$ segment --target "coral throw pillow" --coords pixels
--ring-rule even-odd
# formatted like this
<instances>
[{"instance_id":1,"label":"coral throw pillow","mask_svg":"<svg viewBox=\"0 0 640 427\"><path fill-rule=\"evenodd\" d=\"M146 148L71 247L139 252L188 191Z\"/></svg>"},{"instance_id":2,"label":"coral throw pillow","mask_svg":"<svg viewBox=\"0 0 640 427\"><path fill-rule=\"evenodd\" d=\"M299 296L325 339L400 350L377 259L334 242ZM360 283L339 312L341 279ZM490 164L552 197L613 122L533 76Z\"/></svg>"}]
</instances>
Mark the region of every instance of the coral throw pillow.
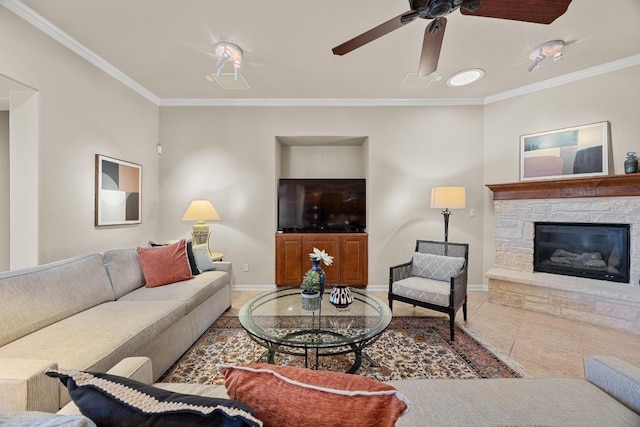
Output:
<instances>
[{"instance_id":1,"label":"coral throw pillow","mask_svg":"<svg viewBox=\"0 0 640 427\"><path fill-rule=\"evenodd\" d=\"M146 283L146 287L155 287L169 284L193 278L187 256L186 245L185 239L170 245L147 248L138 247L137 250Z\"/></svg>"},{"instance_id":2,"label":"coral throw pillow","mask_svg":"<svg viewBox=\"0 0 640 427\"><path fill-rule=\"evenodd\" d=\"M408 400L392 386L358 375L267 364L249 364L240 366L218 365L218 370L225 376L225 387L230 398L244 403L252 408L256 416L264 422L264 427L301 426L328 427L394 426L398 417L409 409Z\"/></svg>"}]
</instances>

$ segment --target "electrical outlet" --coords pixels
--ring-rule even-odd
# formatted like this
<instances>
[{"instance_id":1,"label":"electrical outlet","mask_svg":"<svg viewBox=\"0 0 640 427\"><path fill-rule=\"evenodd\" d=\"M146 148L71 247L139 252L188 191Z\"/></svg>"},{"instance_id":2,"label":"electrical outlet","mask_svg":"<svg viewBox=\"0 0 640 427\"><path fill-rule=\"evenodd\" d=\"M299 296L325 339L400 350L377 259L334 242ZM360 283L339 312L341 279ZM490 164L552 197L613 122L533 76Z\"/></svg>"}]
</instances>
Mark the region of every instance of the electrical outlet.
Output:
<instances>
[{"instance_id":1,"label":"electrical outlet","mask_svg":"<svg viewBox=\"0 0 640 427\"><path fill-rule=\"evenodd\" d=\"M249 264L247 263L246 262L243 266L243 270L244 272L248 272L249 270Z\"/></svg>"},{"instance_id":2,"label":"electrical outlet","mask_svg":"<svg viewBox=\"0 0 640 427\"><path fill-rule=\"evenodd\" d=\"M472 209L474 208L470 209L469 213L470 217L475 217L476 215L476 209Z\"/></svg>"}]
</instances>

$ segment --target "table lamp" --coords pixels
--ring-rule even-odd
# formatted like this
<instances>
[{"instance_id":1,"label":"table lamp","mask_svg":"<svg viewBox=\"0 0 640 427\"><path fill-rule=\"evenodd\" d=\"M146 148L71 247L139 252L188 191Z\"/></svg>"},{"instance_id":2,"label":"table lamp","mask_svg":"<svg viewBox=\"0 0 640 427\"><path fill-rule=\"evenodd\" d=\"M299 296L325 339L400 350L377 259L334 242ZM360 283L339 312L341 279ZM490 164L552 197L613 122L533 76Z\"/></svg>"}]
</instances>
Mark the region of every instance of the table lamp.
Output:
<instances>
[{"instance_id":1,"label":"table lamp","mask_svg":"<svg viewBox=\"0 0 640 427\"><path fill-rule=\"evenodd\" d=\"M431 208L442 208L443 210L441 213L444 217L445 242L448 242L448 234L449 216L452 214L451 209L465 209L465 187L433 187L431 194Z\"/></svg>"},{"instance_id":2,"label":"table lamp","mask_svg":"<svg viewBox=\"0 0 640 427\"><path fill-rule=\"evenodd\" d=\"M181 221L196 221L192 228L192 235L194 244L206 244L209 251L210 227L205 221L213 221L221 219L215 208L209 200L195 200L191 202L183 216Z\"/></svg>"}]
</instances>

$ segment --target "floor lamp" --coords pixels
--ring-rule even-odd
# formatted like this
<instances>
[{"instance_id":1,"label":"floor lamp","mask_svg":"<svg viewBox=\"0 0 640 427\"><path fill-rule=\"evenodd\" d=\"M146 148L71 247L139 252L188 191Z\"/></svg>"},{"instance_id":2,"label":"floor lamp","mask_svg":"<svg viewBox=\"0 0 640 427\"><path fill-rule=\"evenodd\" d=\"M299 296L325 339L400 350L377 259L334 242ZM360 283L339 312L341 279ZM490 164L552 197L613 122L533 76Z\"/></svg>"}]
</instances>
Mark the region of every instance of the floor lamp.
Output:
<instances>
[{"instance_id":1,"label":"floor lamp","mask_svg":"<svg viewBox=\"0 0 640 427\"><path fill-rule=\"evenodd\" d=\"M207 244L207 250L211 253L209 246L210 236L210 230L209 225L204 221L212 221L221 219L215 208L209 200L193 200L190 204L183 216L182 221L196 221L192 228L192 235L194 244Z\"/></svg>"},{"instance_id":2,"label":"floor lamp","mask_svg":"<svg viewBox=\"0 0 640 427\"><path fill-rule=\"evenodd\" d=\"M452 213L451 209L465 209L465 187L433 187L431 194L431 208L439 208L443 209L441 213L444 218L444 241L448 243L448 234L449 218Z\"/></svg>"}]
</instances>

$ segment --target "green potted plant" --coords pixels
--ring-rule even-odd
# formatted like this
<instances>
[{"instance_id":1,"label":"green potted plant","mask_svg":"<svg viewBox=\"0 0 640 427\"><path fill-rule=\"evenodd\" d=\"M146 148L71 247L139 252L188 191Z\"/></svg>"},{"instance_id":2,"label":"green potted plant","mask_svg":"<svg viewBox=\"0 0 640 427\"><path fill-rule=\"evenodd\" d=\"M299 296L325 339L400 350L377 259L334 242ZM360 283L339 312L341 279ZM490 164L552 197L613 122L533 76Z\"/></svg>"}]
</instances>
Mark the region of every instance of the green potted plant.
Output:
<instances>
[{"instance_id":1,"label":"green potted plant","mask_svg":"<svg viewBox=\"0 0 640 427\"><path fill-rule=\"evenodd\" d=\"M308 311L314 311L320 308L321 297L320 292L321 288L319 271L309 270L303 278L303 281L301 285L302 291L302 309Z\"/></svg>"}]
</instances>

